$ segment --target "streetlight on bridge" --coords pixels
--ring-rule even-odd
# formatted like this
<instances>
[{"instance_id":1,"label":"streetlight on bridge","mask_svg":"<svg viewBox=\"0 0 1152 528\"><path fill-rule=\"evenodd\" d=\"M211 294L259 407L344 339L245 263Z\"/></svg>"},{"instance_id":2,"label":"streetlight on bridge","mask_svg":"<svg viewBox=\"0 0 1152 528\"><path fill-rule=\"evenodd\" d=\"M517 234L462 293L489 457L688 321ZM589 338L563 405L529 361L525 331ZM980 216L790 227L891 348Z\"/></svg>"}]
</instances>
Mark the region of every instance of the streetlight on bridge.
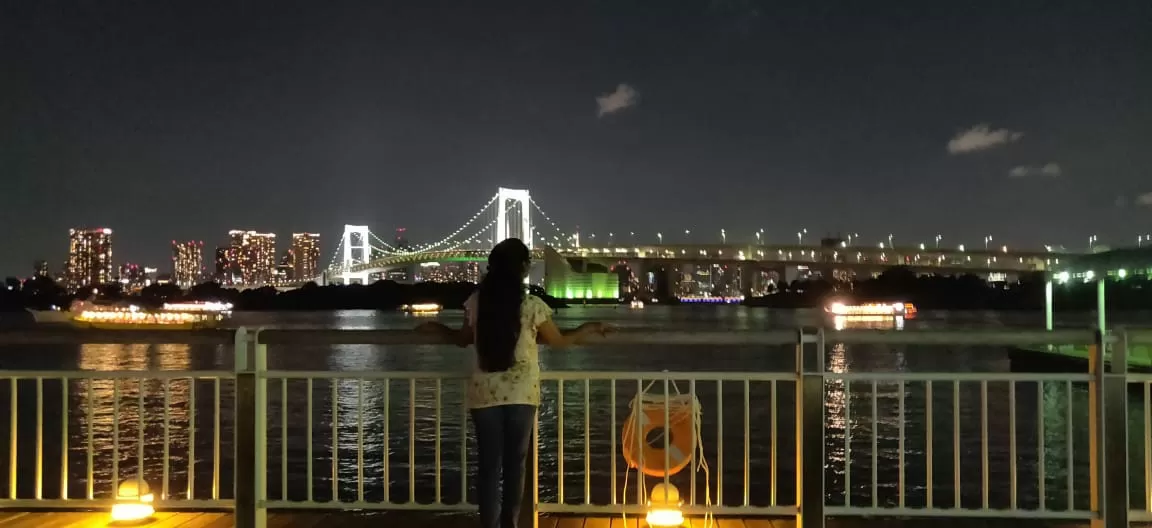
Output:
<instances>
[{"instance_id":1,"label":"streetlight on bridge","mask_svg":"<svg viewBox=\"0 0 1152 528\"><path fill-rule=\"evenodd\" d=\"M657 235L658 240L658 244L662 245L662 233L658 232Z\"/></svg>"},{"instance_id":2,"label":"streetlight on bridge","mask_svg":"<svg viewBox=\"0 0 1152 528\"><path fill-rule=\"evenodd\" d=\"M808 231L806 228L802 228L802 230L798 232L797 231L798 241L798 245L803 245L803 237L805 233L806 235Z\"/></svg>"},{"instance_id":3,"label":"streetlight on bridge","mask_svg":"<svg viewBox=\"0 0 1152 528\"><path fill-rule=\"evenodd\" d=\"M942 235L941 234L937 234L935 238L935 246L938 250L942 239Z\"/></svg>"},{"instance_id":4,"label":"streetlight on bridge","mask_svg":"<svg viewBox=\"0 0 1152 528\"><path fill-rule=\"evenodd\" d=\"M755 233L755 234L757 241L757 245L761 245L761 236L762 230Z\"/></svg>"},{"instance_id":5,"label":"streetlight on bridge","mask_svg":"<svg viewBox=\"0 0 1152 528\"><path fill-rule=\"evenodd\" d=\"M722 240L722 244L726 244L726 233L725 229L722 228L720 231Z\"/></svg>"},{"instance_id":6,"label":"streetlight on bridge","mask_svg":"<svg viewBox=\"0 0 1152 528\"><path fill-rule=\"evenodd\" d=\"M889 248L893 247L893 234L889 233L887 238L888 240L888 244Z\"/></svg>"},{"instance_id":7,"label":"streetlight on bridge","mask_svg":"<svg viewBox=\"0 0 1152 528\"><path fill-rule=\"evenodd\" d=\"M993 239L992 235L988 235L984 237L984 243L985 249L987 252L989 245L989 244Z\"/></svg>"},{"instance_id":8,"label":"streetlight on bridge","mask_svg":"<svg viewBox=\"0 0 1152 528\"><path fill-rule=\"evenodd\" d=\"M688 241L690 236L690 231L689 229L685 229L684 234L685 232L686 241Z\"/></svg>"}]
</instances>

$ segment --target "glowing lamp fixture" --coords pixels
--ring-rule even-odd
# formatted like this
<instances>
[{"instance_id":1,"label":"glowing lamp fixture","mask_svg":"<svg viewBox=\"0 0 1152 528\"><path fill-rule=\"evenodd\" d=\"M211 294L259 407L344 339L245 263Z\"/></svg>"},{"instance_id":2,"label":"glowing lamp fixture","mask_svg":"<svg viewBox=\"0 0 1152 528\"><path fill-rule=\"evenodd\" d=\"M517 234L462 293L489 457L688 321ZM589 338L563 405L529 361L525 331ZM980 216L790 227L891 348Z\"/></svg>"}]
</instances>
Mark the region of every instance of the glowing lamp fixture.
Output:
<instances>
[{"instance_id":1,"label":"glowing lamp fixture","mask_svg":"<svg viewBox=\"0 0 1152 528\"><path fill-rule=\"evenodd\" d=\"M684 518L680 508L682 502L677 488L670 484L660 483L653 487L650 500L648 513L646 519L649 526L654 527L677 527L683 525Z\"/></svg>"},{"instance_id":2,"label":"glowing lamp fixture","mask_svg":"<svg viewBox=\"0 0 1152 528\"><path fill-rule=\"evenodd\" d=\"M155 511L152 504L154 498L147 483L135 480L129 480L121 483L118 487L116 501L111 510L111 517L113 522L132 522L141 521L151 518Z\"/></svg>"}]
</instances>

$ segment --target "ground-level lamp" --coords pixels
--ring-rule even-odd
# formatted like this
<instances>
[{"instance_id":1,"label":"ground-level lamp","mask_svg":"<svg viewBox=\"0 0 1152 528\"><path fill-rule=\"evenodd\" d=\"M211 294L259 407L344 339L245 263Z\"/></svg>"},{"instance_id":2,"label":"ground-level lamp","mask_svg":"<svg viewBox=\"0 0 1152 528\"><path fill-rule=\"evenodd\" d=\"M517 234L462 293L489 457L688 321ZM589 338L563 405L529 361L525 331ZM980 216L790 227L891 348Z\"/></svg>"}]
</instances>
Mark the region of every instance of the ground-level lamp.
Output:
<instances>
[{"instance_id":1,"label":"ground-level lamp","mask_svg":"<svg viewBox=\"0 0 1152 528\"><path fill-rule=\"evenodd\" d=\"M684 518L680 509L682 502L677 488L669 483L660 483L653 487L649 504L649 511L646 518L648 525L655 528L683 526Z\"/></svg>"},{"instance_id":2,"label":"ground-level lamp","mask_svg":"<svg viewBox=\"0 0 1152 528\"><path fill-rule=\"evenodd\" d=\"M116 500L111 511L111 521L116 522L139 522L151 518L155 512L153 505L154 497L147 483L140 480L126 480L118 485Z\"/></svg>"}]
</instances>

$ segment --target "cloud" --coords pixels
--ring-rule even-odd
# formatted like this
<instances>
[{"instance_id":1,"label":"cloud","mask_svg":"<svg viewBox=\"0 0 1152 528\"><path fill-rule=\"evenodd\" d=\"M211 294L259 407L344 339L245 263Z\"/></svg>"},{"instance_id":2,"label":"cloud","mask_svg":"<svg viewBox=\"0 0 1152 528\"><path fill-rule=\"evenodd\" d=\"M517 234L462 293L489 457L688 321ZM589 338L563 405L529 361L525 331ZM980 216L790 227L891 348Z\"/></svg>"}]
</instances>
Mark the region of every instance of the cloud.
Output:
<instances>
[{"instance_id":1,"label":"cloud","mask_svg":"<svg viewBox=\"0 0 1152 528\"><path fill-rule=\"evenodd\" d=\"M1137 205L1144 206L1152 206L1152 192L1148 192L1136 196L1134 201Z\"/></svg>"},{"instance_id":2,"label":"cloud","mask_svg":"<svg viewBox=\"0 0 1152 528\"><path fill-rule=\"evenodd\" d=\"M1024 133L1003 129L991 129L988 124L979 124L958 134L949 141L947 145L948 152L952 154L959 154L983 150L1012 142L1020 139Z\"/></svg>"},{"instance_id":3,"label":"cloud","mask_svg":"<svg viewBox=\"0 0 1152 528\"><path fill-rule=\"evenodd\" d=\"M1010 178L1023 178L1036 176L1057 177L1062 174L1062 168L1056 163L1048 163L1042 166L1018 166L1011 169L1008 174Z\"/></svg>"},{"instance_id":4,"label":"cloud","mask_svg":"<svg viewBox=\"0 0 1152 528\"><path fill-rule=\"evenodd\" d=\"M629 85L622 83L619 84L614 92L602 95L597 97L598 113L599 117L618 112L637 104L639 99L639 92Z\"/></svg>"}]
</instances>

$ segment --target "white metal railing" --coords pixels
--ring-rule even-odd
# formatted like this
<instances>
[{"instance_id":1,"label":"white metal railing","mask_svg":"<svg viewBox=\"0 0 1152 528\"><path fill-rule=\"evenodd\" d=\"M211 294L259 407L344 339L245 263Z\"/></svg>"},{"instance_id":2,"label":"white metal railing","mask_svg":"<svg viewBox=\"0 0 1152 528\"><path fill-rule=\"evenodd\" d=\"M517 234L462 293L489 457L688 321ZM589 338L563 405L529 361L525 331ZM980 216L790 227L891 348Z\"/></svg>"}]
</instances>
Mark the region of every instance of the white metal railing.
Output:
<instances>
[{"instance_id":1,"label":"white metal railing","mask_svg":"<svg viewBox=\"0 0 1152 528\"><path fill-rule=\"evenodd\" d=\"M104 507L113 504L119 482L137 479L156 487L158 507L230 508L233 488L221 480L221 467L232 464L234 443L223 431L232 428L222 402L231 396L234 374L230 371L30 371L0 370L0 386L7 385L6 397L8 414L7 481L0 502L0 508ZM197 480L198 472L207 464L210 468L207 481Z\"/></svg>"},{"instance_id":2,"label":"white metal railing","mask_svg":"<svg viewBox=\"0 0 1152 528\"><path fill-rule=\"evenodd\" d=\"M1152 375L1097 368L1104 358L1096 353L1089 373L923 372L845 368L846 347L881 347L887 353L911 357L936 351L925 347L1020 346L1025 344L1099 346L1102 341L1092 332L843 332L794 332L623 334L607 339L605 345L761 347L773 354L794 357L794 367L774 372L633 372L545 371L527 503L541 513L642 514L650 485L661 480L681 488L685 514L803 516L808 523L821 522L825 515L1024 517L1082 520L1101 516L1152 521ZM111 503L117 481L140 478L158 490L158 507L236 508L240 525L269 508L472 510L473 448L463 400L465 373L436 371L301 371L267 369L268 346L335 343L400 344L427 342L425 337L403 331L238 331L235 341L236 371L0 371L0 409L8 398L8 482L0 496L0 508L102 507ZM691 415L708 469L694 465L671 477L638 476L621 454L621 426L633 397L646 390L658 397L680 390L701 402L702 412ZM1108 359L1123 359L1127 347L1152 345L1152 332L1130 331L1110 340ZM51 342L44 335L16 341Z\"/></svg>"},{"instance_id":3,"label":"white metal railing","mask_svg":"<svg viewBox=\"0 0 1152 528\"><path fill-rule=\"evenodd\" d=\"M1129 519L1134 522L1152 522L1152 372L1132 373L1126 371L1121 379L1129 396L1128 405L1128 415L1139 416L1140 420L1131 420L1127 432L1127 445L1125 461L1142 460L1142 464L1128 467L1143 467L1130 472L1129 501L1131 508ZM1123 360L1127 351L1140 346L1145 357L1152 357L1152 329L1119 331L1118 346L1112 352L1113 362Z\"/></svg>"}]
</instances>

